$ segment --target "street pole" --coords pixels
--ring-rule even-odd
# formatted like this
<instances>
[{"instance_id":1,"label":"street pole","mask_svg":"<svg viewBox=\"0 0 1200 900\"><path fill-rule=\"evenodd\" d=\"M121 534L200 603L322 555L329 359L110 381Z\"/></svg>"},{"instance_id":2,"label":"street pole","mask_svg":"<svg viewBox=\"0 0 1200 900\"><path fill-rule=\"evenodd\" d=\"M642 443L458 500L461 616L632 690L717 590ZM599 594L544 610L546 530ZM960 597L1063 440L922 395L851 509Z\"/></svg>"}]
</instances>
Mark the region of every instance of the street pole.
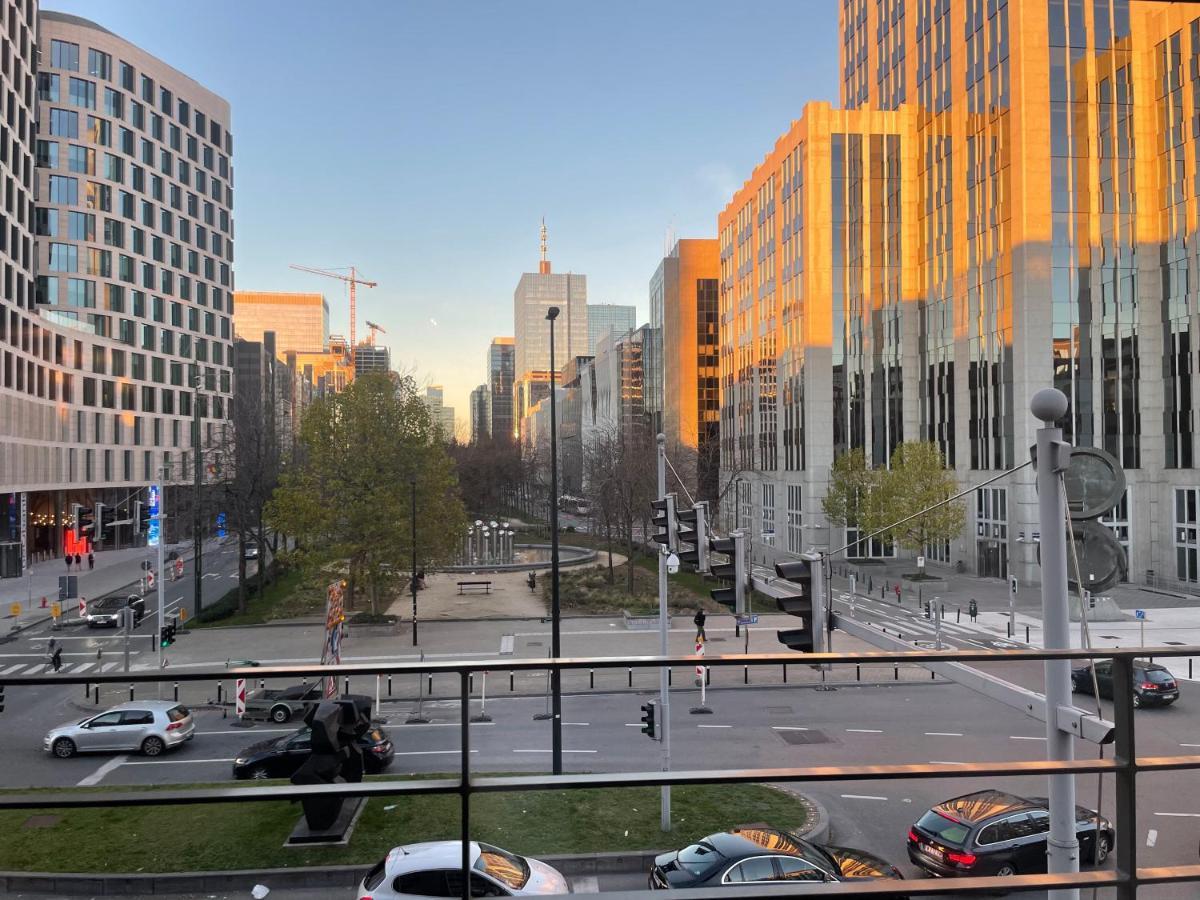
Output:
<instances>
[{"instance_id":1,"label":"street pole","mask_svg":"<svg viewBox=\"0 0 1200 900\"><path fill-rule=\"evenodd\" d=\"M165 471L160 470L160 482L157 487L158 499L158 513L157 517L158 529L157 560L157 625L160 630L165 623L165 607L164 548L166 540L165 523L166 519L165 508ZM162 641L158 636L154 636L155 645L158 649L156 662L160 673L163 667L163 654ZM158 684L158 695L161 700L162 685L160 680Z\"/></svg>"},{"instance_id":2,"label":"street pole","mask_svg":"<svg viewBox=\"0 0 1200 900\"><path fill-rule=\"evenodd\" d=\"M1045 650L1070 649L1064 498L1061 474L1069 465L1070 445L1062 442L1062 430L1053 424L1067 414L1068 402L1064 394L1052 387L1036 392L1031 401L1031 413L1044 424L1037 431L1036 481L1041 533L1041 583ZM1079 845L1076 832L1075 793L1074 776L1070 774L1048 775L1050 824L1047 846L1048 873L1077 873L1079 869ZM1057 709L1072 705L1069 660L1046 660L1044 680L1046 708L1047 759L1070 762L1074 757L1073 736L1058 727ZM1048 891L1048 900L1079 900L1078 888Z\"/></svg>"},{"instance_id":3,"label":"street pole","mask_svg":"<svg viewBox=\"0 0 1200 900\"><path fill-rule=\"evenodd\" d=\"M668 587L667 570L667 558L670 548L665 545L660 548L658 560L658 582L660 655L664 657L669 655L668 639L669 625L667 602ZM669 698L669 669L664 665L660 670L660 707L662 722L661 727L663 751L662 767L664 772L670 771L670 721ZM659 434L657 438L657 491L660 498L666 498L666 476L665 435ZM670 785L662 785L661 790L661 829L665 832L671 831L671 814ZM704 536L697 536L702 541Z\"/></svg>"},{"instance_id":4,"label":"street pole","mask_svg":"<svg viewBox=\"0 0 1200 900\"><path fill-rule=\"evenodd\" d=\"M417 533L416 506L416 487L417 483L415 477L410 479L411 497L411 530L412 574L410 586L412 599L412 617L413 621L412 638L412 646L418 646L417 597L417 548L416 537Z\"/></svg>"},{"instance_id":5,"label":"street pole","mask_svg":"<svg viewBox=\"0 0 1200 900\"><path fill-rule=\"evenodd\" d=\"M1009 630L1011 638L1015 639L1016 635L1015 602L1018 589L1018 584L1016 576L1010 575L1009 580Z\"/></svg>"},{"instance_id":6,"label":"street pole","mask_svg":"<svg viewBox=\"0 0 1200 900\"><path fill-rule=\"evenodd\" d=\"M549 307L546 317L549 322L550 378L550 445L551 467L550 510L551 550L552 632L552 656L556 661L560 656L560 584L557 498L558 494L557 423L556 413L555 321L559 314L559 307ZM556 666L552 673L552 744L553 774L562 774L561 672Z\"/></svg>"},{"instance_id":7,"label":"street pole","mask_svg":"<svg viewBox=\"0 0 1200 900\"><path fill-rule=\"evenodd\" d=\"M202 472L201 443L200 390L203 379L197 364L192 401L193 409L193 445L194 493L193 508L194 572L194 615L198 616L202 607L202 537L201 494Z\"/></svg>"}]
</instances>

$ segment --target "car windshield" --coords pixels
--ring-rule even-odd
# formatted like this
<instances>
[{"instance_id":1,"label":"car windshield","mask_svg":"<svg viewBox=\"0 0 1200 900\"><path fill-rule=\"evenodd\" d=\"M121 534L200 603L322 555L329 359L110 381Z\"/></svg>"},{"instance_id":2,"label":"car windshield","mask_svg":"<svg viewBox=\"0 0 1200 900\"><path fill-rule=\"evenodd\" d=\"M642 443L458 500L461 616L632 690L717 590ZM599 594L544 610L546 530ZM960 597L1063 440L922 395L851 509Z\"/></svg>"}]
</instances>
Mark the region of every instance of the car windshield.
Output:
<instances>
[{"instance_id":1,"label":"car windshield","mask_svg":"<svg viewBox=\"0 0 1200 900\"><path fill-rule=\"evenodd\" d=\"M679 867L694 875L699 876L722 861L724 857L711 845L703 841L686 847L678 852L677 861Z\"/></svg>"},{"instance_id":2,"label":"car windshield","mask_svg":"<svg viewBox=\"0 0 1200 900\"><path fill-rule=\"evenodd\" d=\"M1164 670L1152 669L1145 672L1145 677L1147 681L1160 684L1169 683L1174 681L1173 675L1168 671Z\"/></svg>"},{"instance_id":3,"label":"car windshield","mask_svg":"<svg viewBox=\"0 0 1200 900\"><path fill-rule=\"evenodd\" d=\"M94 611L112 611L119 610L124 604L120 597L108 597L95 602L92 607Z\"/></svg>"},{"instance_id":4,"label":"car windshield","mask_svg":"<svg viewBox=\"0 0 1200 900\"><path fill-rule=\"evenodd\" d=\"M474 868L489 875L514 889L523 888L530 876L530 869L526 861L521 857L491 845L480 843L480 856Z\"/></svg>"},{"instance_id":5,"label":"car windshield","mask_svg":"<svg viewBox=\"0 0 1200 900\"><path fill-rule=\"evenodd\" d=\"M925 831L933 834L944 842L962 845L969 832L968 826L931 810L923 815L916 824Z\"/></svg>"}]
</instances>

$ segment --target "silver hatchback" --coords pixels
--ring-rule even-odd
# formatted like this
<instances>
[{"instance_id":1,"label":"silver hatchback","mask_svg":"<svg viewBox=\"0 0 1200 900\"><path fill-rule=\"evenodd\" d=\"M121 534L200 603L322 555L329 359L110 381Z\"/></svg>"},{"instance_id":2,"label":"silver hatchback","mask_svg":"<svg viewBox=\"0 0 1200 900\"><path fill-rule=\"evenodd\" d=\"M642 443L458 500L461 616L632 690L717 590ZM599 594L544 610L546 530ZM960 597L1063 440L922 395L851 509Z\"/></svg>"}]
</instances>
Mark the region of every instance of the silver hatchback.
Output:
<instances>
[{"instance_id":1,"label":"silver hatchback","mask_svg":"<svg viewBox=\"0 0 1200 900\"><path fill-rule=\"evenodd\" d=\"M194 737L195 725L190 710L176 701L129 701L95 716L54 728L45 736L43 749L64 760L80 752L138 751L151 758Z\"/></svg>"}]
</instances>

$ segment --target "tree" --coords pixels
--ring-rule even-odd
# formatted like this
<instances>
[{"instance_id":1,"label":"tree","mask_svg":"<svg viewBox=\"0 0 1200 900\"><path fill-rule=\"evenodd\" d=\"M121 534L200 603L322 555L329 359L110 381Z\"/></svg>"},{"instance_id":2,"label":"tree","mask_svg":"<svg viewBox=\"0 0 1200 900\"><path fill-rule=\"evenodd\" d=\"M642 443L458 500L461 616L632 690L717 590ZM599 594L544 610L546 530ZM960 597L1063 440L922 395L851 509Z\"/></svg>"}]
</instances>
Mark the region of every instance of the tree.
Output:
<instances>
[{"instance_id":1,"label":"tree","mask_svg":"<svg viewBox=\"0 0 1200 900\"><path fill-rule=\"evenodd\" d=\"M935 443L911 441L900 444L892 453L890 469L879 472L870 496L869 512L864 523L871 530L884 527L883 537L896 541L904 548L920 553L931 544L952 539L960 533L965 520L965 508L960 501L931 508L957 493L958 487L953 471L947 469L940 450ZM924 512L901 525L888 527L920 510Z\"/></svg>"},{"instance_id":2,"label":"tree","mask_svg":"<svg viewBox=\"0 0 1200 900\"><path fill-rule=\"evenodd\" d=\"M868 508L877 479L875 472L867 468L864 449L855 447L836 457L830 471L830 479L826 495L822 502L823 511L829 523L841 527L856 527L865 525L868 518Z\"/></svg>"},{"instance_id":3,"label":"tree","mask_svg":"<svg viewBox=\"0 0 1200 900\"><path fill-rule=\"evenodd\" d=\"M417 565L424 569L452 560L467 523L452 462L412 378L404 377L395 382L383 373L357 377L343 392L318 399L305 412L300 429L301 463L284 474L268 507L267 520L274 528L298 537L299 549L291 554L306 574L348 578L348 605L352 606L360 587L369 594L372 612L378 613L380 597L408 579L412 541L410 506L413 480L417 496Z\"/></svg>"}]
</instances>

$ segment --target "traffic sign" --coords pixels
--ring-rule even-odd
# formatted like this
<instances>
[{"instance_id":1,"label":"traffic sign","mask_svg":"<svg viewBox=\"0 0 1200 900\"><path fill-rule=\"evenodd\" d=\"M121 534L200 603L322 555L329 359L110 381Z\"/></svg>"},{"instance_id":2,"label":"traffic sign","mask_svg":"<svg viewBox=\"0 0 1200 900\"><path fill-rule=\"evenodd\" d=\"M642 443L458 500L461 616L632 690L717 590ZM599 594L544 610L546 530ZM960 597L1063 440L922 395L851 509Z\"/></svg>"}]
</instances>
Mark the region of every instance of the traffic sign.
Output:
<instances>
[{"instance_id":1,"label":"traffic sign","mask_svg":"<svg viewBox=\"0 0 1200 900\"><path fill-rule=\"evenodd\" d=\"M1146 611L1143 609L1135 609L1135 618L1139 620L1146 620Z\"/></svg>"},{"instance_id":2,"label":"traffic sign","mask_svg":"<svg viewBox=\"0 0 1200 900\"><path fill-rule=\"evenodd\" d=\"M1069 514L1073 520L1090 520L1106 513L1120 502L1126 488L1126 479L1122 467L1112 455L1101 449L1090 447L1072 447L1069 467L1064 475Z\"/></svg>"},{"instance_id":3,"label":"traffic sign","mask_svg":"<svg viewBox=\"0 0 1200 900\"><path fill-rule=\"evenodd\" d=\"M759 620L759 615L740 615L735 617L737 625L741 626L750 625L756 625Z\"/></svg>"},{"instance_id":4,"label":"traffic sign","mask_svg":"<svg viewBox=\"0 0 1200 900\"><path fill-rule=\"evenodd\" d=\"M79 597L79 618L86 618L87 612L87 605L85 597Z\"/></svg>"},{"instance_id":5,"label":"traffic sign","mask_svg":"<svg viewBox=\"0 0 1200 900\"><path fill-rule=\"evenodd\" d=\"M245 713L245 702L246 698L245 679L240 678L236 680L236 690L235 694L236 702L235 708L236 714L239 719L243 717Z\"/></svg>"},{"instance_id":6,"label":"traffic sign","mask_svg":"<svg viewBox=\"0 0 1200 900\"><path fill-rule=\"evenodd\" d=\"M15 617L20 615L21 610L21 606L19 602L13 602L10 607L10 615Z\"/></svg>"},{"instance_id":7,"label":"traffic sign","mask_svg":"<svg viewBox=\"0 0 1200 900\"><path fill-rule=\"evenodd\" d=\"M51 614L52 618L57 619L61 616L61 608L58 602L51 604Z\"/></svg>"}]
</instances>

